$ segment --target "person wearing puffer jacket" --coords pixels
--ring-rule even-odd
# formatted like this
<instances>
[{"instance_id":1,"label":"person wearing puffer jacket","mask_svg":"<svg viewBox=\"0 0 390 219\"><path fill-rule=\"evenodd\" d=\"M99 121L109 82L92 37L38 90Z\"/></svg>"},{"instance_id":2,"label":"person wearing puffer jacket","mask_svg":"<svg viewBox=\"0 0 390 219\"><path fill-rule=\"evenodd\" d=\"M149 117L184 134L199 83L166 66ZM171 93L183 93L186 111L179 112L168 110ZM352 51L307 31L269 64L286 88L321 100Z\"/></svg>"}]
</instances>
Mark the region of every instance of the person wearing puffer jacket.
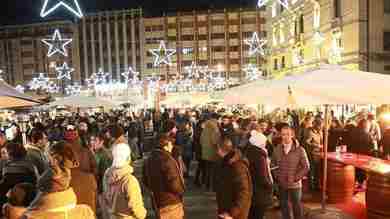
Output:
<instances>
[{"instance_id":1,"label":"person wearing puffer jacket","mask_svg":"<svg viewBox=\"0 0 390 219\"><path fill-rule=\"evenodd\" d=\"M74 219L95 219L95 215L89 206L85 205L78 205L76 195L72 188L70 187L71 175L71 169L78 167L79 163L73 150L71 145L65 142L60 142L51 146L49 150L49 154L50 168L44 172L38 182L39 193L27 209L21 219Z\"/></svg>"},{"instance_id":2,"label":"person wearing puffer jacket","mask_svg":"<svg viewBox=\"0 0 390 219\"><path fill-rule=\"evenodd\" d=\"M113 161L112 167L107 170L104 176L103 183L103 191L105 204L109 211L110 219L144 219L147 213L144 204L140 186L138 181L133 174L133 168L130 164L131 156L130 146L124 143L113 145L112 151Z\"/></svg>"},{"instance_id":3,"label":"person wearing puffer jacket","mask_svg":"<svg viewBox=\"0 0 390 219\"><path fill-rule=\"evenodd\" d=\"M249 215L248 219L263 219L267 208L271 207L273 203L273 179L271 174L270 165L270 161L267 148L266 149L267 140L266 136L259 132L255 130L253 130L249 139L249 143L250 143L245 152L245 154L250 164L249 167L252 179L253 187L253 193L251 206Z\"/></svg>"}]
</instances>

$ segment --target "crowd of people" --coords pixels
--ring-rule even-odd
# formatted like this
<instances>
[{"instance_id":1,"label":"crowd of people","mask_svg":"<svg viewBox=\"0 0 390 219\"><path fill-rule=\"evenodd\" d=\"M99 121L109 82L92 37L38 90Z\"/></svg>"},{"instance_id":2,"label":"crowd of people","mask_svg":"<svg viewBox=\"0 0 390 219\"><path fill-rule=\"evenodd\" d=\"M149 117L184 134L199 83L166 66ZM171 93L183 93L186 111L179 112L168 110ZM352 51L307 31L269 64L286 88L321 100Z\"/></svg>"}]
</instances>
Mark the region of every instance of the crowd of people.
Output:
<instances>
[{"instance_id":1,"label":"crowd of people","mask_svg":"<svg viewBox=\"0 0 390 219\"><path fill-rule=\"evenodd\" d=\"M145 219L148 214L144 204L144 198L146 194L150 195L154 214L159 219L181 219L185 217L183 197L189 183L215 193L218 207L217 217L227 219L261 219L278 201L283 219L300 219L304 217L302 202L303 186L307 181L313 191L319 190L321 166L320 156L324 148L324 119L322 114L307 113L301 122L275 123L254 116L224 115L215 111L190 109L186 110L167 110L161 114L149 110L138 114L119 111L91 115L74 113L67 116L58 116L53 118L45 114L31 116L26 132L22 133L20 125L11 122L10 129L0 131L0 201L2 218L60 219L64 218ZM372 114L368 116L344 123L333 117L330 122L328 151L336 151L339 145L346 145L350 152L369 155L386 159L390 159L390 127L378 123ZM364 189L365 175L363 171L357 170L357 189ZM142 177L136 177L133 163L138 160L142 161ZM146 141L146 127L152 124L152 141Z\"/></svg>"}]
</instances>

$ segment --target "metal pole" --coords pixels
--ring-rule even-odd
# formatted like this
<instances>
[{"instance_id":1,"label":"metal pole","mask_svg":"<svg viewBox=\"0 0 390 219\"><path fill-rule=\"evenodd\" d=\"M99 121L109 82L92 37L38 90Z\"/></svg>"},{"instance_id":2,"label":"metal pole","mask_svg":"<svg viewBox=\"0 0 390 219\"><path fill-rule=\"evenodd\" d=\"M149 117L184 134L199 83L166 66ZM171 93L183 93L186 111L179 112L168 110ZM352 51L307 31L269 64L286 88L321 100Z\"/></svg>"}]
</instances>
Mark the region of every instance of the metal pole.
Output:
<instances>
[{"instance_id":1,"label":"metal pole","mask_svg":"<svg viewBox=\"0 0 390 219\"><path fill-rule=\"evenodd\" d=\"M327 166L328 148L328 144L329 126L329 105L325 105L325 119L324 142L324 147L323 145L324 153L323 172L322 200L321 202L322 210L325 211L326 211L326 199L327 181L327 171L328 167Z\"/></svg>"}]
</instances>

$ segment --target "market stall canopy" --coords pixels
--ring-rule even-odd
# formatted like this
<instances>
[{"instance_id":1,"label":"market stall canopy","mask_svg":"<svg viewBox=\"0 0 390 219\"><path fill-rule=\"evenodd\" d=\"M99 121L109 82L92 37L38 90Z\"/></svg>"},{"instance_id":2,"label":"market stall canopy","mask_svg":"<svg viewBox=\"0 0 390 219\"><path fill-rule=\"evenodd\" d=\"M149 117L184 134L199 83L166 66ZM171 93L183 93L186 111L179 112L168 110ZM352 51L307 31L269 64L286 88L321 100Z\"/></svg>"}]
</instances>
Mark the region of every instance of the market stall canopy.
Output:
<instances>
[{"instance_id":1,"label":"market stall canopy","mask_svg":"<svg viewBox=\"0 0 390 219\"><path fill-rule=\"evenodd\" d=\"M258 81L242 86L235 88L235 92L227 92L224 98L225 104L267 104L281 106L291 105L291 99L294 99L295 104L301 106L317 105L328 104L332 105L343 104L377 104L390 103L390 95L384 95L390 92L390 76L376 73L349 70L345 69L340 66L330 65L322 65L318 67L307 71L303 73L285 77L281 79L277 79L265 81Z\"/></svg>"},{"instance_id":2,"label":"market stall canopy","mask_svg":"<svg viewBox=\"0 0 390 219\"><path fill-rule=\"evenodd\" d=\"M162 100L161 104L169 106L181 106L179 107L188 106L201 105L216 101L216 100L211 97L210 94L206 93L201 93L198 92L194 93L180 93L171 95L167 95L163 101Z\"/></svg>"},{"instance_id":3,"label":"market stall canopy","mask_svg":"<svg viewBox=\"0 0 390 219\"><path fill-rule=\"evenodd\" d=\"M21 93L11 86L6 83L5 81L1 80L0 81L0 109L9 108L24 107L28 107L40 104L40 102L25 94Z\"/></svg>"},{"instance_id":4,"label":"market stall canopy","mask_svg":"<svg viewBox=\"0 0 390 219\"><path fill-rule=\"evenodd\" d=\"M71 97L66 97L62 99L47 104L51 107L61 106L65 106L77 108L97 108L99 107L112 108L118 105L117 104L111 101L99 98L94 97L82 96L69 96Z\"/></svg>"}]
</instances>

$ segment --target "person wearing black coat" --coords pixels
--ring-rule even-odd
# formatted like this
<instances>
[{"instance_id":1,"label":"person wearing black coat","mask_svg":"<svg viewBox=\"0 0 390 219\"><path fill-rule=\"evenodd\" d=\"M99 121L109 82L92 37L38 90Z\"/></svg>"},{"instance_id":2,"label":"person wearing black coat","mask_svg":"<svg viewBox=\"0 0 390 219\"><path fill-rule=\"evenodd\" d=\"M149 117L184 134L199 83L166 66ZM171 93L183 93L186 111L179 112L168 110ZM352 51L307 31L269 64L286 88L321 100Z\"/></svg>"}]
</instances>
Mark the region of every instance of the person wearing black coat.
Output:
<instances>
[{"instance_id":1,"label":"person wearing black coat","mask_svg":"<svg viewBox=\"0 0 390 219\"><path fill-rule=\"evenodd\" d=\"M272 206L273 202L273 181L270 168L269 161L268 153L266 147L267 142L267 138L262 134L256 131L252 131L251 136L249 140L250 144L247 148L246 152L246 156L250 164L250 171L252 179L253 189L253 193L252 202L248 219L263 219L266 209Z\"/></svg>"}]
</instances>

